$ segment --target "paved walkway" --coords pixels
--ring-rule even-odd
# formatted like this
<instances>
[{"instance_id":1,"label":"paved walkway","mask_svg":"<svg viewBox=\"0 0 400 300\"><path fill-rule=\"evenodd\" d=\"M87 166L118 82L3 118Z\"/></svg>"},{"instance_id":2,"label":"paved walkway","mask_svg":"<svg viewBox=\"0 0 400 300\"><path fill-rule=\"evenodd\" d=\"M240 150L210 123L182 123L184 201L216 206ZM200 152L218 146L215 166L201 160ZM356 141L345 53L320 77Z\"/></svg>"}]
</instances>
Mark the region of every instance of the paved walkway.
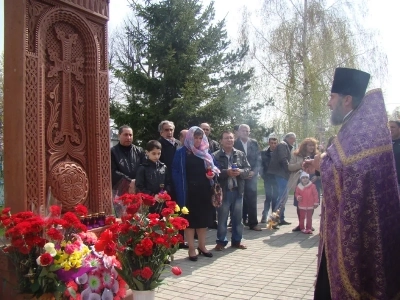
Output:
<instances>
[{"instance_id":1,"label":"paved walkway","mask_svg":"<svg viewBox=\"0 0 400 300\"><path fill-rule=\"evenodd\" d=\"M300 232L291 232L292 228L297 225L297 217L295 208L290 199L286 209L286 220L293 223L282 227L278 230L270 231L265 228L260 232L252 231L245 228L243 243L249 247L245 250L238 250L228 247L222 252L212 251L215 257L209 258L200 255L197 262L189 261L187 251L182 249L176 253L172 266L179 266L184 273L180 276L168 275L163 284L156 292L156 299L199 299L206 300L229 299L313 299L313 284L315 279L318 242L319 217L320 211L319 207L314 213L313 226L316 230L313 235L307 235ZM216 230L208 230L207 244L209 251L215 246ZM259 196L258 205L258 215L261 216L263 199Z\"/></svg>"}]
</instances>

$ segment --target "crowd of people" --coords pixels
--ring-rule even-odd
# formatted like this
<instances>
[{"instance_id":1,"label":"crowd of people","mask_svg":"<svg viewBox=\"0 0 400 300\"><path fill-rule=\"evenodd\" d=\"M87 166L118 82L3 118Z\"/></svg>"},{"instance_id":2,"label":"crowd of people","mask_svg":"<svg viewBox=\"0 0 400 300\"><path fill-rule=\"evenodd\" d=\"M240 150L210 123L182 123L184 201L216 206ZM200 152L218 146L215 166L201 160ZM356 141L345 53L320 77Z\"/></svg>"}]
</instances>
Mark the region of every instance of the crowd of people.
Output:
<instances>
[{"instance_id":1,"label":"crowd of people","mask_svg":"<svg viewBox=\"0 0 400 300\"><path fill-rule=\"evenodd\" d=\"M197 261L199 255L214 256L206 247L207 227L217 229L215 251L222 251L228 245L229 227L231 232L230 246L241 250L248 248L242 242L244 225L250 230L261 231L257 210L257 183L259 175L264 183L265 198L260 223L266 223L271 212L279 212L278 223L274 228L291 224L285 220L285 206L293 192L293 203L297 208L298 222L292 230L310 234L314 231L312 224L313 211L321 204L321 193L325 194L322 203L318 273L316 284L315 299L394 299L400 296L400 276L396 273L400 266L400 202L399 198L400 178L400 121L389 121L392 140L389 133L381 90L365 94L370 74L354 69L338 68L335 73L330 99L328 105L332 111L331 121L333 125L342 125L338 135L330 139L326 149L319 148L317 139L310 137L304 139L295 150L296 133L288 132L280 142L275 133L269 136L267 148L262 150L255 139L250 138L251 128L246 124L241 124L230 130L223 131L218 142L210 138L212 128L208 122L182 130L179 135L179 140L174 138L175 123L165 120L159 124L160 139L149 141L144 149L133 145L133 129L126 125L119 127L119 143L111 149L112 181L113 189L119 193L132 192L142 192L154 195L165 189L179 205L188 207L189 226L183 233L185 241L179 247L188 249L188 258L192 261ZM214 208L212 200L212 187L217 183L222 187L222 204Z\"/></svg>"}]
</instances>

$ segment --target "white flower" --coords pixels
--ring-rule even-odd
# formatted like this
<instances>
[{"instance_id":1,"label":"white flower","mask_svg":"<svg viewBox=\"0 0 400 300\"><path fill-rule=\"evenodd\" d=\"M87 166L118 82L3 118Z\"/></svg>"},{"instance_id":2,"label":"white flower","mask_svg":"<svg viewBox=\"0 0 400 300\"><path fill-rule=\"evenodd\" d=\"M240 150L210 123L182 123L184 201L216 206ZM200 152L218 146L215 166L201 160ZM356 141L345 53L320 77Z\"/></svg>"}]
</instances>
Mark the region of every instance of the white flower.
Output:
<instances>
[{"instance_id":1,"label":"white flower","mask_svg":"<svg viewBox=\"0 0 400 300\"><path fill-rule=\"evenodd\" d=\"M48 253L53 257L55 257L57 254L57 250L56 252L54 243L49 242L44 245L44 250L45 248L46 253Z\"/></svg>"}]
</instances>

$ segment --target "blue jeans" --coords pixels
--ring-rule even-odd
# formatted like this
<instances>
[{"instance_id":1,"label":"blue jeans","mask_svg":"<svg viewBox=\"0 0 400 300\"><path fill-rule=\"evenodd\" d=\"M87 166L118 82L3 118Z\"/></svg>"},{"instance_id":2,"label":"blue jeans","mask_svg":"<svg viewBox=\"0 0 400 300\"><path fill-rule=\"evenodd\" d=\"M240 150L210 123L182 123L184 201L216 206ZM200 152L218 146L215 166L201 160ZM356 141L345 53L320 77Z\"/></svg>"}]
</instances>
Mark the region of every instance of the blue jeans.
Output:
<instances>
[{"instance_id":1,"label":"blue jeans","mask_svg":"<svg viewBox=\"0 0 400 300\"><path fill-rule=\"evenodd\" d=\"M281 199L287 198L288 194L287 186L288 182L288 180L280 176L275 175L276 183L277 181L278 190L277 205L279 205L279 202L283 200ZM285 209L285 205L281 205L280 212L280 222L284 221L285 219L284 213Z\"/></svg>"},{"instance_id":2,"label":"blue jeans","mask_svg":"<svg viewBox=\"0 0 400 300\"><path fill-rule=\"evenodd\" d=\"M232 233L231 244L240 244L242 238L243 232L242 215L243 199L243 195L239 194L237 189L231 191L227 189L224 189L223 199L222 204L217 210L218 214L218 219L217 238L216 243L221 245L226 246L228 242L227 235L227 224L229 212L231 211Z\"/></svg>"},{"instance_id":3,"label":"blue jeans","mask_svg":"<svg viewBox=\"0 0 400 300\"><path fill-rule=\"evenodd\" d=\"M264 186L265 194L264 209L262 213L262 220L266 220L269 211L272 205L272 211L273 213L276 209L276 203L278 196L278 189L277 184L275 178L275 176L271 174L267 174L264 178Z\"/></svg>"}]
</instances>

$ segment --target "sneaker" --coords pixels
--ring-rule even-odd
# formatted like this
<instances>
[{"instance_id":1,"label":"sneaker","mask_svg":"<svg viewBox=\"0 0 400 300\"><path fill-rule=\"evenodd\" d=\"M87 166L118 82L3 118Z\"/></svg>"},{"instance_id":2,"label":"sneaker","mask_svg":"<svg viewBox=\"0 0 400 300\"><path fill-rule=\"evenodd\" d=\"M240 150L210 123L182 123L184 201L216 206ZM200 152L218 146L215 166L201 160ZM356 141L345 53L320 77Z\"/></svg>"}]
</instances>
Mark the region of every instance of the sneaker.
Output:
<instances>
[{"instance_id":1,"label":"sneaker","mask_svg":"<svg viewBox=\"0 0 400 300\"><path fill-rule=\"evenodd\" d=\"M292 229L292 232L301 231L300 228L300 226L296 226L296 227Z\"/></svg>"}]
</instances>

